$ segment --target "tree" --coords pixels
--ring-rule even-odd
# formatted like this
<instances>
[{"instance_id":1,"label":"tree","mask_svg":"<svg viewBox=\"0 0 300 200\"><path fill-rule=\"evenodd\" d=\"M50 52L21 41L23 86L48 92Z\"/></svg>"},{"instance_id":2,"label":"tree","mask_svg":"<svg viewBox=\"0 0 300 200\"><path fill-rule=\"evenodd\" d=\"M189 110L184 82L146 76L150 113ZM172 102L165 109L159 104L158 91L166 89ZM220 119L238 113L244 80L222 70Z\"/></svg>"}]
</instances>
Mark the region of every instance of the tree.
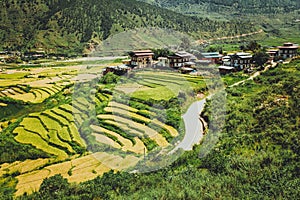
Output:
<instances>
[{"instance_id":1,"label":"tree","mask_svg":"<svg viewBox=\"0 0 300 200\"><path fill-rule=\"evenodd\" d=\"M48 197L52 197L54 199L59 197L60 196L64 196L65 193L69 187L69 184L66 178L63 178L62 175L58 174L51 177L44 179L40 187L40 194L47 199Z\"/></svg>"},{"instance_id":2,"label":"tree","mask_svg":"<svg viewBox=\"0 0 300 200\"><path fill-rule=\"evenodd\" d=\"M160 57L166 57L175 53L166 48L161 48L163 49L151 49L154 54L153 59L156 60Z\"/></svg>"},{"instance_id":3,"label":"tree","mask_svg":"<svg viewBox=\"0 0 300 200\"><path fill-rule=\"evenodd\" d=\"M269 57L269 56L265 51L261 50L256 52L255 52L253 56L253 60L257 66L262 66L268 61Z\"/></svg>"},{"instance_id":4,"label":"tree","mask_svg":"<svg viewBox=\"0 0 300 200\"><path fill-rule=\"evenodd\" d=\"M260 50L261 46L261 45L256 42L256 41L252 41L248 43L244 48L244 50L249 50L253 52L255 52L259 50Z\"/></svg>"},{"instance_id":5,"label":"tree","mask_svg":"<svg viewBox=\"0 0 300 200\"><path fill-rule=\"evenodd\" d=\"M120 78L120 77L116 75L111 72L109 72L100 79L100 83L107 84L112 84L117 83Z\"/></svg>"}]
</instances>

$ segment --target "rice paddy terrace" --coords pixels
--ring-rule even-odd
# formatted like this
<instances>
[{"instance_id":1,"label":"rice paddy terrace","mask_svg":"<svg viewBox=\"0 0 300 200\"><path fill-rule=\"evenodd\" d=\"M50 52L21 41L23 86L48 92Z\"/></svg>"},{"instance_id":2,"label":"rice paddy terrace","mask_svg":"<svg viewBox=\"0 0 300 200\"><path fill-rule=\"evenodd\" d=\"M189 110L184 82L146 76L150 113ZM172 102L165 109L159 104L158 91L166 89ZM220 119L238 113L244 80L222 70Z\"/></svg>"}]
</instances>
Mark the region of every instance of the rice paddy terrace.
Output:
<instances>
[{"instance_id":1,"label":"rice paddy terrace","mask_svg":"<svg viewBox=\"0 0 300 200\"><path fill-rule=\"evenodd\" d=\"M14 176L16 183L16 195L21 195L25 193L30 193L38 189L44 178L57 174L61 174L71 182L81 182L90 180L111 170L126 170L131 169L144 159L145 155L152 152L160 152L164 149L172 149L184 134L179 122L178 126L168 119L169 112L175 112L173 108L169 108L165 105L155 105L162 101L166 102L183 94L191 95L194 91L198 91L205 88L205 80L198 76L182 75L175 72L142 71L134 73L124 81L109 86L99 83L92 86L85 82L80 83L80 89L88 88L92 92L76 91L77 87L72 86L75 75L74 69L61 70L59 74L43 76L37 72L33 78L29 72L20 72L11 76L11 84L1 85L0 100L7 98L31 105L42 105L52 101L53 106L38 106L42 109L30 112L15 119L10 119L10 124L2 120L2 127L4 131L14 125L10 133L18 143L31 146L44 152L49 155L47 158L31 159L0 164L0 177ZM0 109L8 106L6 101L1 101ZM180 104L184 106L188 98ZM4 79L0 80L4 84Z\"/></svg>"}]
</instances>

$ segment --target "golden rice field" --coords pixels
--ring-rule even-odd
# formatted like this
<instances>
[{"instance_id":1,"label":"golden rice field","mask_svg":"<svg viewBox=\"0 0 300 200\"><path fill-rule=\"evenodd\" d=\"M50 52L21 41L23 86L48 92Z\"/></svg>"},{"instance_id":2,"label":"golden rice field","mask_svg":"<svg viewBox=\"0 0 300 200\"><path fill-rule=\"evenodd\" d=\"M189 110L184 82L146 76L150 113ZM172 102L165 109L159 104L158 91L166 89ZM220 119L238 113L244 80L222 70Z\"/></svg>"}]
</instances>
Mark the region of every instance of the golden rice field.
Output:
<instances>
[{"instance_id":1,"label":"golden rice field","mask_svg":"<svg viewBox=\"0 0 300 200\"><path fill-rule=\"evenodd\" d=\"M124 157L119 156L103 152L99 152L97 153L85 156L61 163L60 163L45 167L41 169L29 171L20 175L16 177L18 181L16 188L17 189L16 196L19 196L25 193L31 193L37 190L40 186L44 178L50 177L56 174L62 174L63 177L67 178L70 183L75 182L77 183L90 180L95 178L100 175L111 170L123 170L136 165L141 158L136 157L131 155ZM25 161L22 165L30 164L30 162L35 164L35 166L39 166L42 160L38 160L36 161ZM10 167L5 165L6 169L10 169Z\"/></svg>"},{"instance_id":2,"label":"golden rice field","mask_svg":"<svg viewBox=\"0 0 300 200\"><path fill-rule=\"evenodd\" d=\"M126 152L127 151L133 152L139 154L143 154L146 148L142 141L137 137L134 138L135 142L135 144L134 144L129 140L114 132L106 129L102 127L94 125L91 125L91 127L94 132L94 136L95 136L97 141L102 143L105 142L105 139L104 140L100 140L105 137L105 138L110 140L111 143L107 145L111 145L111 146L115 145L115 148L117 148L121 149ZM119 144L113 140L103 134L103 133L106 134L116 137L120 142L122 145Z\"/></svg>"},{"instance_id":3,"label":"golden rice field","mask_svg":"<svg viewBox=\"0 0 300 200\"><path fill-rule=\"evenodd\" d=\"M113 149L115 153L103 152L88 152L80 157L73 145L86 148L89 144L83 140L78 130L80 125L84 123L89 116L91 102L82 97L72 99L72 103L62 105L43 111L28 114L12 132L16 141L23 144L28 144L51 155L51 158L43 159L19 161L9 164L8 163L0 165L0 176L18 172L17 178L16 194L17 196L37 190L45 178L61 173L68 181L77 183L93 179L110 170L124 170L134 166L143 158L144 153L150 153L149 143L155 144L155 149L163 149L173 145L159 130L163 130L170 135L171 139L179 136L178 130L160 121L156 118L158 114L152 110L140 109L112 100L114 96L103 92L97 92L93 98L95 104L108 103L103 112L95 117L99 123L88 124L92 135L97 143ZM41 70L40 72L22 72L9 75L11 85L0 78L0 97L9 97L13 99L31 103L42 103L48 98L62 91L66 85L72 83L75 74L63 75L61 69L49 70ZM151 98L157 100L167 100L178 95L182 88L193 88L202 80L198 77L194 77L172 73L138 72L131 84L117 86L116 90L143 100ZM5 107L5 103L0 103L0 107ZM33 77L24 78L27 74ZM37 75L44 76L44 78L38 78ZM123 156L124 152L128 152L127 156ZM73 68L69 70L77 70Z\"/></svg>"},{"instance_id":4,"label":"golden rice field","mask_svg":"<svg viewBox=\"0 0 300 200\"><path fill-rule=\"evenodd\" d=\"M44 111L45 112L31 114L27 117L25 117L19 125L12 133L16 135L15 137L16 141L26 144L30 144L37 148L57 157L57 159L62 160L67 158L71 155L77 153L73 150L71 142L73 142L82 147L86 146L84 141L81 138L73 119L69 113L59 107L53 109Z\"/></svg>"}]
</instances>

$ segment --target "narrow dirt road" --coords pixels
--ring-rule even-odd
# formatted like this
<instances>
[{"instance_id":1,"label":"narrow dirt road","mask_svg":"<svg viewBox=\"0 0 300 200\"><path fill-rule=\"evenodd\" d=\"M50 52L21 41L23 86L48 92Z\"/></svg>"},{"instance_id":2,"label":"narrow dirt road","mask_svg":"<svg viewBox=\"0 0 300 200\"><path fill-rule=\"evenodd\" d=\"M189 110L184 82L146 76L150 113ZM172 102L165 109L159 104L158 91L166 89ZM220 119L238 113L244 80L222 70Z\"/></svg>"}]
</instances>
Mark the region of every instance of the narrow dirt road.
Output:
<instances>
[{"instance_id":1,"label":"narrow dirt road","mask_svg":"<svg viewBox=\"0 0 300 200\"><path fill-rule=\"evenodd\" d=\"M201 140L203 136L203 127L201 122L199 119L199 114L201 113L204 108L206 101L206 97L205 99L193 103L182 117L184 121L185 127L185 135L183 139L170 153L173 153L180 148L186 151L188 150L192 150L192 149L194 145L199 143Z\"/></svg>"},{"instance_id":2,"label":"narrow dirt road","mask_svg":"<svg viewBox=\"0 0 300 200\"><path fill-rule=\"evenodd\" d=\"M245 81L252 80L256 77L260 75L261 73L266 71L270 68L272 67L272 68L276 66L277 64L278 63L273 63L271 64L266 66L264 70L262 71L258 71L256 72L247 79L240 81L229 86L227 87L232 87L237 86L245 82Z\"/></svg>"},{"instance_id":3,"label":"narrow dirt road","mask_svg":"<svg viewBox=\"0 0 300 200\"><path fill-rule=\"evenodd\" d=\"M242 34L233 36L229 36L217 38L213 38L205 40L199 40L195 41L195 44L200 44L209 43L213 41L223 40L230 39L237 39L242 37L246 37L258 34L263 33L263 30L261 29L258 31L257 31L249 33Z\"/></svg>"}]
</instances>

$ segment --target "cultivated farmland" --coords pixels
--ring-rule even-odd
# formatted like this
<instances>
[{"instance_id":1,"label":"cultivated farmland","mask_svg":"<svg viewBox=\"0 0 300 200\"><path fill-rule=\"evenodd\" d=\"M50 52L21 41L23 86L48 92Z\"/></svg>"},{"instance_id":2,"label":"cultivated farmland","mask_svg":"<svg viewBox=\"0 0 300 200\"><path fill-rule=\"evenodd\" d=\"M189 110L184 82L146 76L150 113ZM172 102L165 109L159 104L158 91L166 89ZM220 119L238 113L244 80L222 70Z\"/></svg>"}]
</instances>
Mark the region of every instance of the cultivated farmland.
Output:
<instances>
[{"instance_id":1,"label":"cultivated farmland","mask_svg":"<svg viewBox=\"0 0 300 200\"><path fill-rule=\"evenodd\" d=\"M96 85L89 85L88 78L80 79L77 85L72 85L76 80L75 73L71 71L76 69L72 68L69 70L55 69L53 73L48 70L34 71L19 73L10 76L11 84L0 87L0 98L13 99L6 102L2 102L0 106L8 109L15 103L21 104L20 110L29 106L35 110L25 109L17 117L21 116L17 122L13 119L1 123L6 123L5 127L9 127L9 123L15 123L10 133L19 144L29 145L33 148L45 152L48 156L38 159L29 159L0 165L0 175L14 174L18 181L16 195L20 195L25 192L29 193L38 189L43 179L60 173L71 182L80 182L90 180L110 170L124 170L134 166L148 154L155 154L167 151L172 148L184 133L180 127L180 112L174 113L180 105L176 99L180 95L186 97L180 93L187 94L205 82L202 78L184 75L172 72L138 71L129 79L115 85L96 83ZM102 71L93 70L93 78ZM16 116L7 112L6 116ZM86 77L90 77L87 73Z\"/></svg>"}]
</instances>

